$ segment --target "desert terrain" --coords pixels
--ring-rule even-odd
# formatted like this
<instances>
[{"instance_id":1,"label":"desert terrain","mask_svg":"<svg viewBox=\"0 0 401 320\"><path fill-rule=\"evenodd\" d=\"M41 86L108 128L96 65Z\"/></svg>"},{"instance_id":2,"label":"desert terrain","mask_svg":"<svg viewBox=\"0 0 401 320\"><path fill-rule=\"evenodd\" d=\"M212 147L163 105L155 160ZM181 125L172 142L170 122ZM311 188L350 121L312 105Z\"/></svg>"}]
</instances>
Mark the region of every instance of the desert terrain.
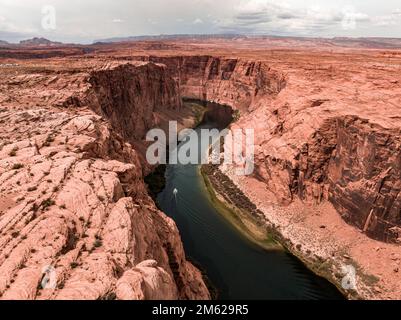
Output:
<instances>
[{"instance_id":1,"label":"desert terrain","mask_svg":"<svg viewBox=\"0 0 401 320\"><path fill-rule=\"evenodd\" d=\"M401 53L395 40L378 45L376 41L301 41L294 39L194 39L189 38L115 43L99 43L89 46L34 46L1 46L0 56L0 296L5 299L209 299L210 295L200 272L187 260L175 223L157 208L149 196L143 179L152 169L144 160L144 138L148 129L164 125L169 120L179 120L183 127L191 127L191 115L182 106L181 98L201 99L227 105L238 112L239 118L230 128L255 129L256 154L254 175L245 177L235 176L234 167L221 166L218 170L242 191L262 214L259 218L279 233L285 246L316 272L341 287L343 268L350 265L356 269L356 287L344 295L357 299L401 299L401 293L401 71ZM40 284L50 265L58 275L55 285L42 288Z\"/></svg>"}]
</instances>

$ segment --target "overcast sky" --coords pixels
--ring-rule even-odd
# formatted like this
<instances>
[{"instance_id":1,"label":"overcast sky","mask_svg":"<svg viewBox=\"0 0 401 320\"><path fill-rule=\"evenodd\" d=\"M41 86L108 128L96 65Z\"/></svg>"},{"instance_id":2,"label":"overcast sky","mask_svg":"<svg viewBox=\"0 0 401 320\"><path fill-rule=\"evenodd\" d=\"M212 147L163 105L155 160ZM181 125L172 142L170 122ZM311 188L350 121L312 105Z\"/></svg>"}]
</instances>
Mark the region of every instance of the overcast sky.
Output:
<instances>
[{"instance_id":1,"label":"overcast sky","mask_svg":"<svg viewBox=\"0 0 401 320\"><path fill-rule=\"evenodd\" d=\"M52 40L83 43L104 38L141 35L208 33L244 33L278 35L311 36L327 37L340 36L368 36L401 37L401 0L338 0L334 1L324 0L223 0L52 0L0 0L0 39L14 42L34 36L43 36Z\"/></svg>"}]
</instances>

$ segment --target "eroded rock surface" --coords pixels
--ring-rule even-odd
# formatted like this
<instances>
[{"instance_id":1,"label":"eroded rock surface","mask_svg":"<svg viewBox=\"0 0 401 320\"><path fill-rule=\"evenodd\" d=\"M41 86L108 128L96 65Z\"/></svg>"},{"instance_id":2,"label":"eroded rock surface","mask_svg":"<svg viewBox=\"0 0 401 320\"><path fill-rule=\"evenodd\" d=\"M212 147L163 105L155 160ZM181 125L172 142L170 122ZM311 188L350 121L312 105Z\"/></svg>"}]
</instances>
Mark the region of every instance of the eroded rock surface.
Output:
<instances>
[{"instance_id":1,"label":"eroded rock surface","mask_svg":"<svg viewBox=\"0 0 401 320\"><path fill-rule=\"evenodd\" d=\"M270 67L267 63L257 60L233 59L208 56L156 57L158 56L150 56L143 59L166 65L170 75L176 79L180 86L180 93L183 97L215 102L224 105L228 105L237 109L244 111L248 110L254 104L261 99L268 99L273 97L281 91L286 85L286 79L284 74Z\"/></svg>"},{"instance_id":2,"label":"eroded rock surface","mask_svg":"<svg viewBox=\"0 0 401 320\"><path fill-rule=\"evenodd\" d=\"M0 115L0 231L0 294L3 299L204 299L211 298L199 271L187 261L175 223L158 210L148 195L143 180L143 169L137 152L123 135L133 134L131 140L141 136L147 126L152 126L152 117L154 109L173 106L175 82L166 76L164 69L153 64L141 63L137 65L111 66L63 77L54 72L19 75L9 78L2 86L13 86L13 81L18 83L18 91L2 91L3 99ZM112 81L120 76L129 78L125 83L134 85L136 96L130 95L129 90ZM86 105L94 96L98 97L90 107ZM112 126L119 121L123 122L121 126ZM107 78L101 87L102 77ZM117 110L106 109L113 105ZM93 78L98 82L91 85ZM128 102L132 110L129 114ZM102 115L95 114L92 109Z\"/></svg>"}]
</instances>

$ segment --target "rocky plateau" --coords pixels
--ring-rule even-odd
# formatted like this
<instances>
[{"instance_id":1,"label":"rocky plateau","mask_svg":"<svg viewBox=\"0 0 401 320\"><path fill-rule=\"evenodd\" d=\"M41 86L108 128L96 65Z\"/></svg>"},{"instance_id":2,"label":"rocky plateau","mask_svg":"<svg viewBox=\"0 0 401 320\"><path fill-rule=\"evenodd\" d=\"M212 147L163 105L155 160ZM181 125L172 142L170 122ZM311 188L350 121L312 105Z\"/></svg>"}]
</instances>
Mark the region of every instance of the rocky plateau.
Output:
<instances>
[{"instance_id":1,"label":"rocky plateau","mask_svg":"<svg viewBox=\"0 0 401 320\"><path fill-rule=\"evenodd\" d=\"M305 49L270 45L265 47L253 41L211 41L164 41L160 47L148 42L93 45L90 49L69 47L54 49L21 48L0 52L0 220L0 295L5 299L209 299L210 295L199 271L186 258L176 224L156 208L148 194L143 179L151 169L144 160L144 137L148 129L164 125L169 120L180 120L183 126L190 126L188 111L182 107L181 98L201 99L230 106L241 116L230 128L254 128L256 141L255 173L250 177L236 177L231 166L220 168L263 213L265 222L274 226L290 245L290 249L308 263L318 257L327 270L326 278L338 283L333 275L345 265L354 264L358 271L357 297L372 299L400 298L401 218L401 51L342 47ZM49 266L58 277L53 287L40 287Z\"/></svg>"}]
</instances>

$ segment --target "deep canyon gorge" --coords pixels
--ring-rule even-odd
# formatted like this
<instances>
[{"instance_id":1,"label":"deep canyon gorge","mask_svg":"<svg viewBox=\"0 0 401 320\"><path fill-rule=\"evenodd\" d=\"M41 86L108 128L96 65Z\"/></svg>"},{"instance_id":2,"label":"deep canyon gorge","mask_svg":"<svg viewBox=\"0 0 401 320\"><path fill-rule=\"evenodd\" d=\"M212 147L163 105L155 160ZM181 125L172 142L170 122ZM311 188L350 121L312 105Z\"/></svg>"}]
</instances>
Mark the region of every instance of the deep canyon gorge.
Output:
<instances>
[{"instance_id":1,"label":"deep canyon gorge","mask_svg":"<svg viewBox=\"0 0 401 320\"><path fill-rule=\"evenodd\" d=\"M401 65L401 53L383 51L278 49L249 51L246 44L237 44L236 49L207 41L201 45L176 43L161 50L148 43L93 46L90 51L50 56L23 49L20 55L3 57L6 67L0 69L0 294L3 299L210 299L211 295L199 270L187 259L176 223L158 209L149 194L143 178L154 170L144 159L147 144L144 140L147 131L156 127L165 129L169 120L177 120L182 128L195 125L194 115L183 105L182 98L204 100L228 106L237 112L238 118L229 128L255 128L256 150L255 173L248 177L235 176L235 167L222 165L210 174L210 180L226 205L240 206L218 183L224 178L257 207L257 219L276 233L279 241L311 269L341 288L344 266L351 265L356 268L357 286L352 292L343 291L348 298L379 299L400 298L401 220L401 75L395 65ZM45 267L51 266L57 275L54 287L41 288Z\"/></svg>"}]
</instances>

